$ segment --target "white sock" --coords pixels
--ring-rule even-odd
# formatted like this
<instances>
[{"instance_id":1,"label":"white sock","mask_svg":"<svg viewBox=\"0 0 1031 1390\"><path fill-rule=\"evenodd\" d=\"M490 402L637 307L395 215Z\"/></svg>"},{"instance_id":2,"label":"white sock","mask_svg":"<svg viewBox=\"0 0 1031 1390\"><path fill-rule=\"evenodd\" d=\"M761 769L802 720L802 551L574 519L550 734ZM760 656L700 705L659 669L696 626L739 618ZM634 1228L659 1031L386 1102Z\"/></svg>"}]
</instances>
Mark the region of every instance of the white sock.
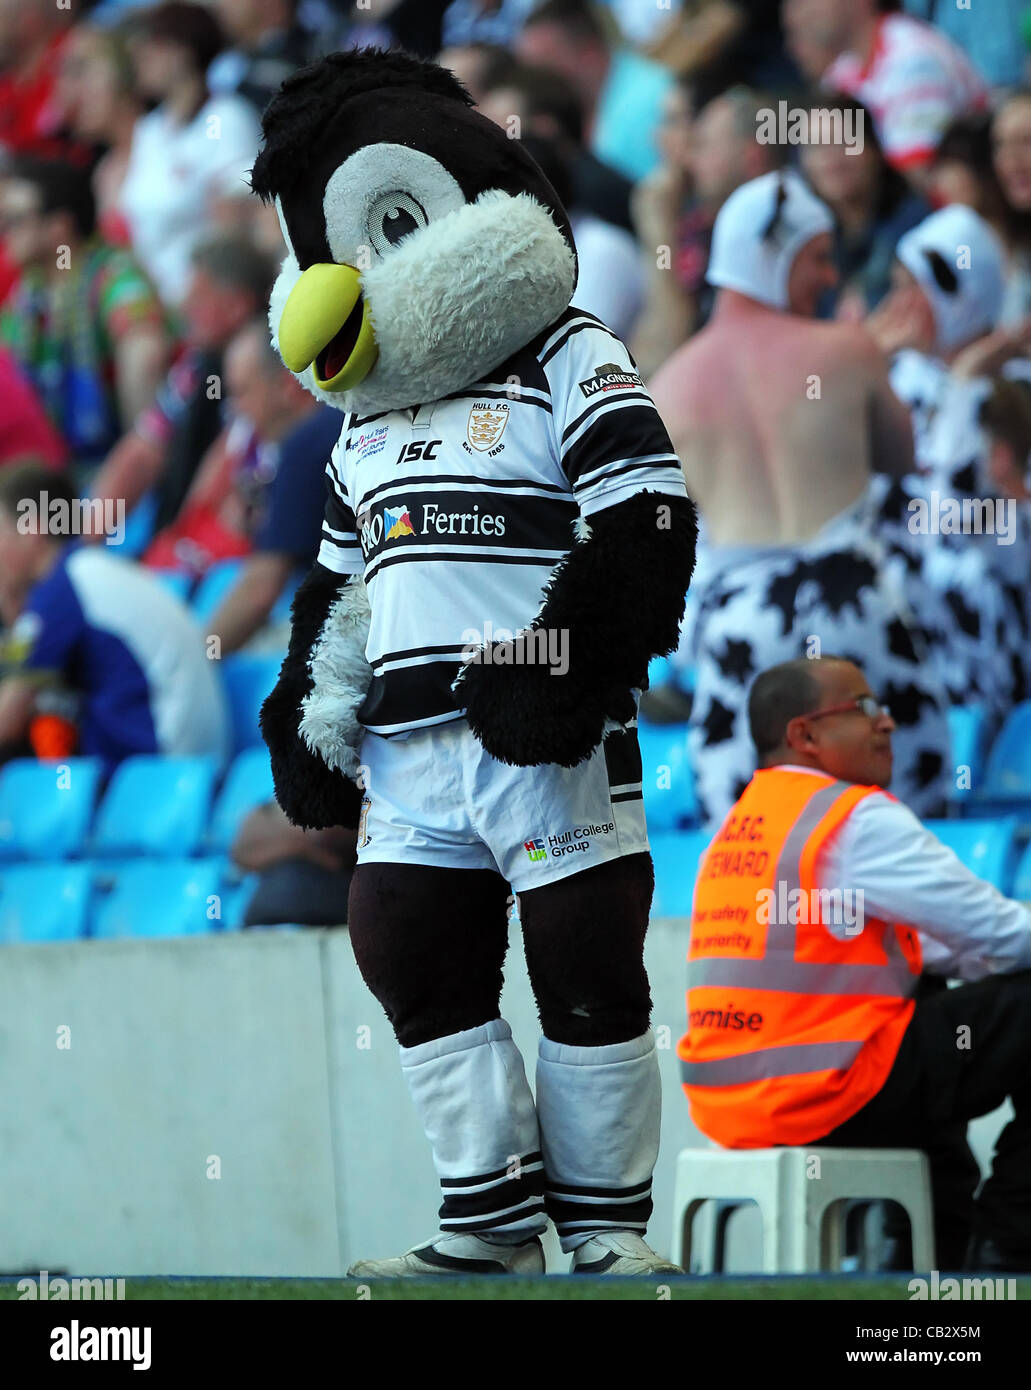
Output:
<instances>
[{"instance_id":1,"label":"white sock","mask_svg":"<svg viewBox=\"0 0 1031 1390\"><path fill-rule=\"evenodd\" d=\"M500 1018L478 1027L400 1050L402 1065L414 1103L431 1146L444 1200L439 1212L441 1230L501 1238L502 1232L520 1244L547 1227L542 1196L543 1168L535 1107L520 1053L512 1040L510 1026Z\"/></svg>"},{"instance_id":2,"label":"white sock","mask_svg":"<svg viewBox=\"0 0 1031 1390\"><path fill-rule=\"evenodd\" d=\"M660 1078L651 1029L637 1039L599 1047L576 1047L541 1038L536 1076L537 1109L546 1174L545 1188L548 1213L557 1228L563 1252L568 1253L601 1231L626 1230L644 1236L652 1209L651 1179L659 1148Z\"/></svg>"}]
</instances>

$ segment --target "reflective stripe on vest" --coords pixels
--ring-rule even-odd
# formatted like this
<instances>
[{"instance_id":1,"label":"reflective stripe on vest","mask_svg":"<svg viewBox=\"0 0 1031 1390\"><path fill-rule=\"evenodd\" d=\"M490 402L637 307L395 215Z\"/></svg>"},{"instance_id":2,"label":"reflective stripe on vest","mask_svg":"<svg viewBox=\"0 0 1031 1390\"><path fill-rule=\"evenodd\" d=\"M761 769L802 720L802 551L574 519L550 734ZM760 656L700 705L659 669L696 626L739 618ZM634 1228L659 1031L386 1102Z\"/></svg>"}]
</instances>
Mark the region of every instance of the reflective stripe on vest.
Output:
<instances>
[{"instance_id":1,"label":"reflective stripe on vest","mask_svg":"<svg viewBox=\"0 0 1031 1390\"><path fill-rule=\"evenodd\" d=\"M738 1084L782 1076L833 1069L847 1069L852 1064L862 1048L862 1042L837 1041L824 1043L789 1045L763 1049L736 1056L702 1062L680 1062L682 1082L696 1086L721 1086Z\"/></svg>"},{"instance_id":2,"label":"reflective stripe on vest","mask_svg":"<svg viewBox=\"0 0 1031 1390\"><path fill-rule=\"evenodd\" d=\"M769 921L763 957L703 957L687 961L687 988L724 987L815 996L909 997L916 983L894 929L888 928L883 941L887 962L854 964L796 960L797 930L800 923ZM849 1068L862 1050L864 1039L764 1048L739 1056L680 1063L683 1082L695 1086L724 1086L802 1073ZM785 839L772 881L784 883L787 897L795 890L802 892L801 861L808 842L822 820L839 799L855 789L853 784L839 780L815 793L804 806Z\"/></svg>"},{"instance_id":3,"label":"reflective stripe on vest","mask_svg":"<svg viewBox=\"0 0 1031 1390\"><path fill-rule=\"evenodd\" d=\"M894 934L886 947L890 959L888 965L864 964L852 965L780 960L701 957L688 963L688 988L711 987L742 988L815 995L848 995L895 997L908 994L912 976Z\"/></svg>"}]
</instances>

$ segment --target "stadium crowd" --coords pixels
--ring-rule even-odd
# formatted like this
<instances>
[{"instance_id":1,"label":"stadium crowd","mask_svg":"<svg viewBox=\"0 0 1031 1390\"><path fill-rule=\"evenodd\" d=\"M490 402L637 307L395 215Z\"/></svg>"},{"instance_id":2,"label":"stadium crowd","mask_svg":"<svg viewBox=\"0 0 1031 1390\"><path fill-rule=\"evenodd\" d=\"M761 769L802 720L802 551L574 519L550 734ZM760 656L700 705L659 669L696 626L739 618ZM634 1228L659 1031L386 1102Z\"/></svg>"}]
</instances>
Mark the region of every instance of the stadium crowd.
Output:
<instances>
[{"instance_id":1,"label":"stadium crowd","mask_svg":"<svg viewBox=\"0 0 1031 1390\"><path fill-rule=\"evenodd\" d=\"M274 618L320 544L324 472L342 417L307 397L269 346L264 313L283 245L277 219L248 189L264 104L291 70L334 48L395 44L454 69L485 113L531 149L569 209L580 256L577 303L628 341L674 438L703 518L701 555L671 681L691 710L691 755L705 824L720 822L754 767L744 711L748 685L761 668L821 649L861 661L898 724L897 792L923 815L941 815L952 771L946 709L977 700L993 731L1031 690L1031 615L1027 579L1031 423L1031 89L1023 87L1031 12L1017 0L992 0L992 19L933 0L415 0L78 0L70 9L0 0L0 461L4 471L0 599L5 635L0 724L5 759L32 751L36 715L63 711L66 749L100 755L111 767L131 753L220 750L220 722L171 720L153 636L171 605L208 657L284 641ZM777 294L737 272L753 253L759 265L778 217L806 231L807 287ZM19 498L42 510L57 498L94 500L79 516L118 520L22 553ZM244 562L202 631L188 608L196 585L226 559ZM780 310L777 331L753 328L741 302ZM137 702L129 720L102 713ZM117 647L117 661L82 658Z\"/></svg>"}]
</instances>

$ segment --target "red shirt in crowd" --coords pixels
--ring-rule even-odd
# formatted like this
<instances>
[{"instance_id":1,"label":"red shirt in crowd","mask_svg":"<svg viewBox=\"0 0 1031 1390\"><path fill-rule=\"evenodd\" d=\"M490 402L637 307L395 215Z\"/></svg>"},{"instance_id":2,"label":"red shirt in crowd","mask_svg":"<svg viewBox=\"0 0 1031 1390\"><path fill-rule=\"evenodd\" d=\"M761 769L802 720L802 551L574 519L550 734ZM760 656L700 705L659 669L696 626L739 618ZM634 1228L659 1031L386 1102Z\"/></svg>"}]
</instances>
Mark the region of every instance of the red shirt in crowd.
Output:
<instances>
[{"instance_id":1,"label":"red shirt in crowd","mask_svg":"<svg viewBox=\"0 0 1031 1390\"><path fill-rule=\"evenodd\" d=\"M66 447L49 421L41 404L8 351L0 346L0 466L17 461L39 461L57 469L66 463Z\"/></svg>"},{"instance_id":2,"label":"red shirt in crowd","mask_svg":"<svg viewBox=\"0 0 1031 1390\"><path fill-rule=\"evenodd\" d=\"M857 98L870 110L887 160L901 171L926 165L931 160L945 128L954 117L987 108L987 86L961 49L948 37L928 24L902 13L888 13L879 18L873 51L865 65L856 53L843 53L825 73L822 85Z\"/></svg>"},{"instance_id":3,"label":"red shirt in crowd","mask_svg":"<svg viewBox=\"0 0 1031 1390\"><path fill-rule=\"evenodd\" d=\"M92 153L87 147L68 138L62 131L54 97L63 48L69 36L67 30L56 35L48 44L39 59L29 71L10 69L0 72L0 149L14 155L23 154L43 158L59 158L78 164L88 163ZM18 278L17 268L13 266L0 241L0 303Z\"/></svg>"}]
</instances>

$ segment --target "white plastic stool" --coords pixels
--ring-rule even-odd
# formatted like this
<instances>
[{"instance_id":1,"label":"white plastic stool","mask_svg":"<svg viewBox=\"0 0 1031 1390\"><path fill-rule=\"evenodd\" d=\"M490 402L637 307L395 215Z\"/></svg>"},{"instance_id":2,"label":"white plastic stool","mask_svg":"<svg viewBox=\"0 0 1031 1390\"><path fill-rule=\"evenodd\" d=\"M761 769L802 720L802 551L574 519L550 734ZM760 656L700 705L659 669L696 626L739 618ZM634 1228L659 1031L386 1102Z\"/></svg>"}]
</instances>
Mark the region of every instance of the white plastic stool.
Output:
<instances>
[{"instance_id":1,"label":"white plastic stool","mask_svg":"<svg viewBox=\"0 0 1031 1390\"><path fill-rule=\"evenodd\" d=\"M845 1204L855 1199L892 1200L903 1206L911 1223L914 1269L927 1271L934 1267L933 1221L929 1165L926 1156L917 1150L784 1147L752 1150L684 1149L678 1155L674 1193L673 1261L690 1271L693 1221L700 1207L709 1199L753 1200L759 1205L762 1221L762 1272L795 1273L838 1270L842 1258ZM714 1260L711 1247L703 1256L704 1272L711 1272Z\"/></svg>"}]
</instances>

